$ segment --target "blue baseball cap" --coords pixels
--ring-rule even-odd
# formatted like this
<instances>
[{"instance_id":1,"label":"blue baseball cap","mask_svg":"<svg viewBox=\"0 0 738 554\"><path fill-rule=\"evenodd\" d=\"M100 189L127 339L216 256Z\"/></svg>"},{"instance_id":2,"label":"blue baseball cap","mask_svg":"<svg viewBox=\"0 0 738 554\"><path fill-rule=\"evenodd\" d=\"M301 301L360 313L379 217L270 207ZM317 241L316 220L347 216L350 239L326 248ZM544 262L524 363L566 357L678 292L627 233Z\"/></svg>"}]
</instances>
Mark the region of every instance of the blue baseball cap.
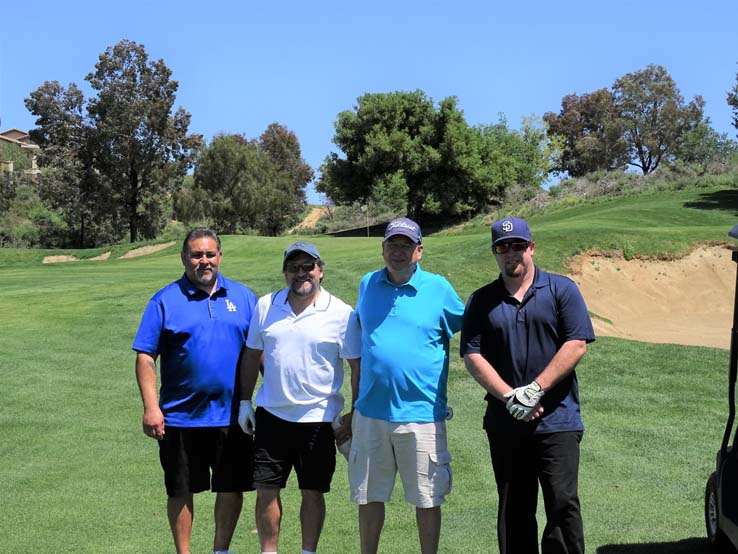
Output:
<instances>
[{"instance_id":1,"label":"blue baseball cap","mask_svg":"<svg viewBox=\"0 0 738 554\"><path fill-rule=\"evenodd\" d=\"M307 254L315 259L320 259L320 255L318 249L314 244L300 241L294 243L287 248L284 253L284 260L294 253L298 252L302 252Z\"/></svg>"},{"instance_id":2,"label":"blue baseball cap","mask_svg":"<svg viewBox=\"0 0 738 554\"><path fill-rule=\"evenodd\" d=\"M491 228L492 240L492 244L494 245L501 241L509 239L518 239L531 242L531 235L529 227L526 221L520 218L512 217L497 220L493 223Z\"/></svg>"},{"instance_id":3,"label":"blue baseball cap","mask_svg":"<svg viewBox=\"0 0 738 554\"><path fill-rule=\"evenodd\" d=\"M387 226L384 236L384 240L386 240L390 237L396 235L403 235L411 239L416 244L421 244L422 240L422 235L420 227L417 223L407 218L398 218L391 221Z\"/></svg>"}]
</instances>

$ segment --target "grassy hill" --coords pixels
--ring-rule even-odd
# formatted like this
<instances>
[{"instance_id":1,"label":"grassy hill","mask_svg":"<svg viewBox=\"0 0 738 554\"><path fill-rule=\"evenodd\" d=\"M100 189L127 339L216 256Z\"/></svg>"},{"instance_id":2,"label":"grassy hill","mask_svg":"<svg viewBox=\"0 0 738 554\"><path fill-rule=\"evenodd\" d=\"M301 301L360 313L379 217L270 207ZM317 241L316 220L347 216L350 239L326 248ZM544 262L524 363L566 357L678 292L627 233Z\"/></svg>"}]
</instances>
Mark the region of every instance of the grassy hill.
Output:
<instances>
[{"instance_id":1,"label":"grassy hill","mask_svg":"<svg viewBox=\"0 0 738 554\"><path fill-rule=\"evenodd\" d=\"M29 551L44 553L160 553L173 551L164 510L165 498L156 444L140 432L141 409L133 371L134 356L130 346L145 304L157 289L179 276L182 270L176 245L155 254L121 261L116 254L107 260L48 265L39 263L47 252L0 249L6 315L0 322L4 351L0 381L3 400L0 412L3 516L0 520L0 552ZM579 368L586 431L582 452L581 488L587 550L604 554L708 553L703 537L702 494L718 448L726 415L726 350L653 344L603 338L594 343ZM729 242L726 234L738 217L738 189L713 187L633 196L553 209L529 218L537 244L536 261L546 269L563 271L569 256L593 248L635 256L675 256L701 241ZM454 339L449 395L456 414L449 427L455 486L445 507L441 549L442 553L495 552L496 495L481 419L484 409L483 394L463 368ZM464 298L498 273L489 249L489 228L482 225L426 237L423 268L446 275ZM282 286L281 251L297 237L272 238L225 236L222 272L263 294ZM325 287L352 304L361 275L381 266L380 238L313 238L326 261ZM323 552L357 552L357 508L349 502L345 462L339 459L321 548ZM388 554L418 551L413 513L398 489L390 506L380 549ZM282 552L299 550L298 498L293 482L284 497ZM198 495L193 551L208 552L212 541L212 495ZM253 521L253 495L248 495L233 547L239 553L259 551Z\"/></svg>"}]
</instances>

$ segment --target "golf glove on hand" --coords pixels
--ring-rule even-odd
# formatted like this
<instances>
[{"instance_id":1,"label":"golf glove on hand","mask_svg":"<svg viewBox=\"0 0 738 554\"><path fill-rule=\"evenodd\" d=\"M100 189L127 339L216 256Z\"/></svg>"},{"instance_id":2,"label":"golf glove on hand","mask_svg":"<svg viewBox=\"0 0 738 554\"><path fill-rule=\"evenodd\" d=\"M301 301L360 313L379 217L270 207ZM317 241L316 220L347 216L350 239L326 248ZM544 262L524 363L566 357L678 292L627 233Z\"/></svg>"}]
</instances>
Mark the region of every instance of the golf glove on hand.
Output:
<instances>
[{"instance_id":1,"label":"golf glove on hand","mask_svg":"<svg viewBox=\"0 0 738 554\"><path fill-rule=\"evenodd\" d=\"M256 424L254 411L250 400L240 400L238 415L237 421L243 432L250 435L254 433Z\"/></svg>"},{"instance_id":2,"label":"golf glove on hand","mask_svg":"<svg viewBox=\"0 0 738 554\"><path fill-rule=\"evenodd\" d=\"M521 420L525 418L541 400L545 393L537 382L533 381L526 386L515 388L503 397L508 399L506 407L510 414L516 419Z\"/></svg>"}]
</instances>

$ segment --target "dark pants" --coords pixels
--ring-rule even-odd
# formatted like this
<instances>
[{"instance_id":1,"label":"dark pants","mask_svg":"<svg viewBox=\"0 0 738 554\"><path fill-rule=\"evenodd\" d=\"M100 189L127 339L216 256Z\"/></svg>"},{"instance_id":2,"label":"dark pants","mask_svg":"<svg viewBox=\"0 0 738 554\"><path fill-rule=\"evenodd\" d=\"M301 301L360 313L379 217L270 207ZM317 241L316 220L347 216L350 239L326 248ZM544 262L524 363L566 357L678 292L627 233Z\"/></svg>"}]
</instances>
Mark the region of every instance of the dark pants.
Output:
<instances>
[{"instance_id":1,"label":"dark pants","mask_svg":"<svg viewBox=\"0 0 738 554\"><path fill-rule=\"evenodd\" d=\"M542 554L584 554L583 528L578 493L579 446L582 436L582 432L567 432L544 434L497 434L487 431L491 456L499 496L498 515L498 538L500 554L538 554L538 531L536 517L539 482L542 489L547 521L541 541Z\"/></svg>"}]
</instances>

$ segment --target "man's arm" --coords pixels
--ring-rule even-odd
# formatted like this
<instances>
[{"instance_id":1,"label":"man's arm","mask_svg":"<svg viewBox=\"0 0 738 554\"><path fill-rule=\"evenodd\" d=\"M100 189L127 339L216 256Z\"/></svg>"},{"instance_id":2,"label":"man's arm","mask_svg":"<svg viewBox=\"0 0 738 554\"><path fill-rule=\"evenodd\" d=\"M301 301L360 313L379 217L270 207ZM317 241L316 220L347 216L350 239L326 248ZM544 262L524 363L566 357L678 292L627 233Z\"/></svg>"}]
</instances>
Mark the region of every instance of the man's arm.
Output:
<instances>
[{"instance_id":1,"label":"man's arm","mask_svg":"<svg viewBox=\"0 0 738 554\"><path fill-rule=\"evenodd\" d=\"M351 437L351 428L355 402L358 398L360 374L360 358L354 359L347 359L351 372L351 398L350 411L345 414L342 419L342 426L338 429L334 431L337 444L341 444Z\"/></svg>"},{"instance_id":2,"label":"man's arm","mask_svg":"<svg viewBox=\"0 0 738 554\"><path fill-rule=\"evenodd\" d=\"M587 351L586 340L570 340L565 342L543 371L538 376L535 380L541 387L544 391L548 391L573 371L578 363Z\"/></svg>"},{"instance_id":3,"label":"man's arm","mask_svg":"<svg viewBox=\"0 0 738 554\"><path fill-rule=\"evenodd\" d=\"M479 353L466 353L464 357L465 366L470 374L482 387L486 391L500 401L507 402L505 395L511 391L512 387L504 381L490 363Z\"/></svg>"},{"instance_id":4,"label":"man's arm","mask_svg":"<svg viewBox=\"0 0 738 554\"><path fill-rule=\"evenodd\" d=\"M158 401L156 371L156 358L150 354L138 351L136 359L136 368L135 366L136 377L144 408L144 412L142 422L143 431L146 435L159 440L163 438L165 433L164 426L164 417L159 406Z\"/></svg>"},{"instance_id":5,"label":"man's arm","mask_svg":"<svg viewBox=\"0 0 738 554\"><path fill-rule=\"evenodd\" d=\"M245 353L242 357L239 367L240 387L240 400L246 400L251 401L261 367L263 352L262 350L249 348L247 347Z\"/></svg>"}]
</instances>

